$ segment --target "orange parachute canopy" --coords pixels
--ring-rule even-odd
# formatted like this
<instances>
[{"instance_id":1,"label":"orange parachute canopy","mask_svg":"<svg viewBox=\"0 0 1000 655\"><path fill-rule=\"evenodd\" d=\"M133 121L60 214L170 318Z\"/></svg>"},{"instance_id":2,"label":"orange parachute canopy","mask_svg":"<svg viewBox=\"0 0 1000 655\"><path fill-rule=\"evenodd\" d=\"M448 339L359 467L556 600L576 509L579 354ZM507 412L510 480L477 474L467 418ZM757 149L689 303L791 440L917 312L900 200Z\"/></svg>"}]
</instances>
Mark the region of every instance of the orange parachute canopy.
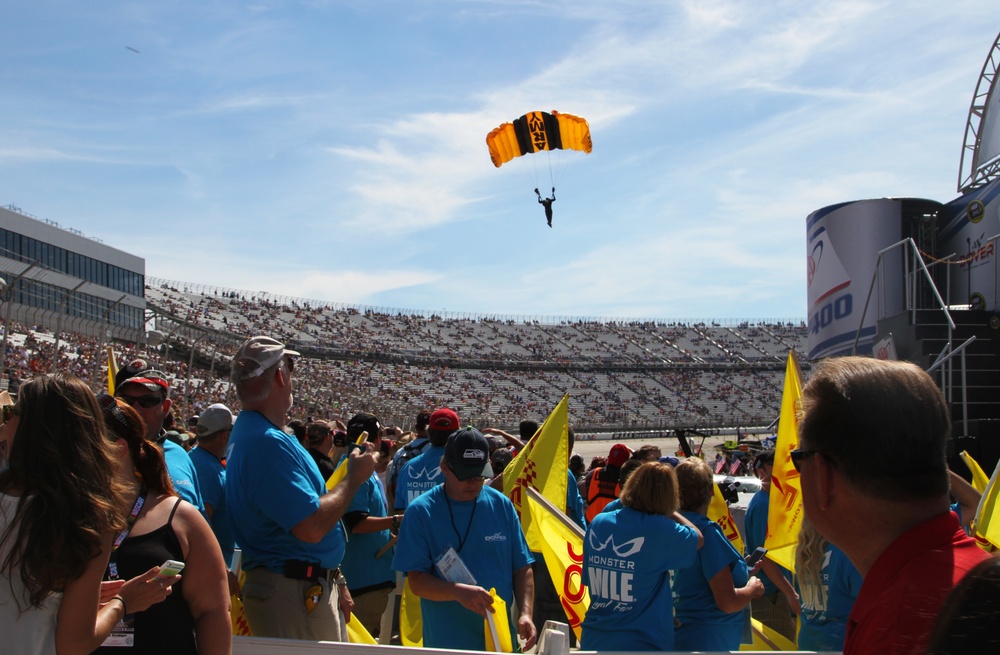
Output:
<instances>
[{"instance_id":1,"label":"orange parachute canopy","mask_svg":"<svg viewBox=\"0 0 1000 655\"><path fill-rule=\"evenodd\" d=\"M487 135L486 140L493 164L498 167L517 157L539 151L560 149L575 150L590 154L592 150L592 143L588 123L584 118L565 113L536 111L524 115L512 122L502 124L494 129Z\"/></svg>"}]
</instances>

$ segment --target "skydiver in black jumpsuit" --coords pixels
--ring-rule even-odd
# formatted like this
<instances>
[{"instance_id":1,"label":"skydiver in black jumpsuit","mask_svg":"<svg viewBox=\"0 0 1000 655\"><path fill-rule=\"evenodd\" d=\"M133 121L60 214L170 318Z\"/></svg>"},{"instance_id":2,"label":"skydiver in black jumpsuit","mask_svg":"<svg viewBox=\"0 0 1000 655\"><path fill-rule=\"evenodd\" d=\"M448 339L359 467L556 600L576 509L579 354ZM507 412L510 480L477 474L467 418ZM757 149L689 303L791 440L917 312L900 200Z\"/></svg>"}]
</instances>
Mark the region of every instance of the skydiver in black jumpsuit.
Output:
<instances>
[{"instance_id":1,"label":"skydiver in black jumpsuit","mask_svg":"<svg viewBox=\"0 0 1000 655\"><path fill-rule=\"evenodd\" d=\"M555 189L553 186L552 191L552 197L543 199L540 194L538 188L533 189L538 197L538 203L543 205L548 226L552 228L552 203L556 200L555 195Z\"/></svg>"}]
</instances>

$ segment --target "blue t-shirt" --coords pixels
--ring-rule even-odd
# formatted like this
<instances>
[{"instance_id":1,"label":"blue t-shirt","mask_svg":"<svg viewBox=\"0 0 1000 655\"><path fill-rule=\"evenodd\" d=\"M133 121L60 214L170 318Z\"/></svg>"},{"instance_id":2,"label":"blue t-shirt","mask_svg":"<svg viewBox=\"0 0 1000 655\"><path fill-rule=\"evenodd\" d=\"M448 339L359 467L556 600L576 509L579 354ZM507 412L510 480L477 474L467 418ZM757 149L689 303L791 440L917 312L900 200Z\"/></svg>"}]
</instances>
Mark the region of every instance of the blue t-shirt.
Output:
<instances>
[{"instance_id":1,"label":"blue t-shirt","mask_svg":"<svg viewBox=\"0 0 1000 655\"><path fill-rule=\"evenodd\" d=\"M571 471L567 470L568 479L567 486L566 509L566 515L580 526L584 530L586 530L585 512L582 497L579 490L576 478Z\"/></svg>"},{"instance_id":2,"label":"blue t-shirt","mask_svg":"<svg viewBox=\"0 0 1000 655\"><path fill-rule=\"evenodd\" d=\"M844 648L847 621L861 587L863 580L860 574L842 551L831 544L827 544L821 574L822 585L826 588L826 605L814 607L808 606L818 594L802 594L801 626L798 638L798 649L803 650L828 651L840 651Z\"/></svg>"},{"instance_id":3,"label":"blue t-shirt","mask_svg":"<svg viewBox=\"0 0 1000 655\"><path fill-rule=\"evenodd\" d=\"M341 568L353 593L378 584L390 582L395 584L395 574L392 568L393 550L389 549L379 557L375 558L378 553L389 541L391 537L389 529L366 533L349 533ZM372 517L383 517L387 516L385 499L377 473L373 473L354 496L345 514L353 512L363 512Z\"/></svg>"},{"instance_id":4,"label":"blue t-shirt","mask_svg":"<svg viewBox=\"0 0 1000 655\"><path fill-rule=\"evenodd\" d=\"M747 508L744 520L744 539L745 553L750 554L758 547L763 546L766 538L769 510L769 492L761 490L754 494ZM762 570L758 576L764 586L764 596L771 595L779 591L777 587ZM791 573L782 567L779 567L786 579L791 580Z\"/></svg>"},{"instance_id":5,"label":"blue t-shirt","mask_svg":"<svg viewBox=\"0 0 1000 655\"><path fill-rule=\"evenodd\" d=\"M239 414L231 434L227 455L226 493L231 530L243 553L243 569L265 567L280 574L287 559L316 563L325 568L337 568L340 564L345 550L345 538L339 523L316 544L301 541L292 535L291 529L318 509L320 496L326 493L325 484L314 461L296 439L274 425L258 412L244 410Z\"/></svg>"},{"instance_id":6,"label":"blue t-shirt","mask_svg":"<svg viewBox=\"0 0 1000 655\"><path fill-rule=\"evenodd\" d=\"M235 544L229 524L227 507L225 495L225 481L226 469L216 456L200 447L196 447L188 453L196 471L205 504L211 506L213 511L209 523L220 545L226 565L231 567Z\"/></svg>"},{"instance_id":7,"label":"blue t-shirt","mask_svg":"<svg viewBox=\"0 0 1000 655\"><path fill-rule=\"evenodd\" d=\"M599 513L591 522L585 536L582 582L590 588L590 606L582 625L581 649L624 651L674 650L673 609L669 570L691 566L699 546L697 531L662 515L647 514L625 507L616 511Z\"/></svg>"},{"instance_id":8,"label":"blue t-shirt","mask_svg":"<svg viewBox=\"0 0 1000 655\"><path fill-rule=\"evenodd\" d=\"M739 650L744 628L744 611L725 613L717 606L709 581L727 567L731 572L734 587L741 588L747 584L749 576L744 558L732 545L717 523L698 513L685 511L681 514L689 520L702 532L704 543L691 566L677 570L674 580L674 595L675 617L680 624L675 633L675 648L679 651L732 651Z\"/></svg>"},{"instance_id":9,"label":"blue t-shirt","mask_svg":"<svg viewBox=\"0 0 1000 655\"><path fill-rule=\"evenodd\" d=\"M491 487L485 487L475 501L460 502L446 496L443 485L439 485L416 499L410 504L402 521L393 564L395 570L403 572L419 571L439 576L433 563L451 547L456 551L480 587L487 589L494 588L511 608L514 600L513 573L533 563L515 510L508 498ZM484 619L455 601L432 601L421 599L423 626L423 643L425 647L473 650L485 650Z\"/></svg>"},{"instance_id":10,"label":"blue t-shirt","mask_svg":"<svg viewBox=\"0 0 1000 655\"><path fill-rule=\"evenodd\" d=\"M624 506L621 502L620 498L616 498L608 503L602 511L602 513L607 512L612 512L623 508Z\"/></svg>"},{"instance_id":11,"label":"blue t-shirt","mask_svg":"<svg viewBox=\"0 0 1000 655\"><path fill-rule=\"evenodd\" d=\"M399 471L395 493L395 509L405 510L414 499L443 482L444 476L440 469L440 462L445 450L444 446L435 446L431 445L426 448L424 452L405 463Z\"/></svg>"},{"instance_id":12,"label":"blue t-shirt","mask_svg":"<svg viewBox=\"0 0 1000 655\"><path fill-rule=\"evenodd\" d=\"M168 473L173 485L179 496L198 508L204 516L204 504L202 499L198 477L193 464L186 450L181 446L166 438L161 444Z\"/></svg>"}]
</instances>

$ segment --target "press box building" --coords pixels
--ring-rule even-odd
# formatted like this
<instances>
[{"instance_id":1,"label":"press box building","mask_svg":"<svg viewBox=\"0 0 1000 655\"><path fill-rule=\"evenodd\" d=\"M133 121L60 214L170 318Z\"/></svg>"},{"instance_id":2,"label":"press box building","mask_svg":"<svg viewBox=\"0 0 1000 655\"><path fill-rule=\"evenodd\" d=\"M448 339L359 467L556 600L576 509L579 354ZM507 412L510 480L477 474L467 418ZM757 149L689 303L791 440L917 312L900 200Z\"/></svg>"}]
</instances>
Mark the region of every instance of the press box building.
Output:
<instances>
[{"instance_id":1,"label":"press box building","mask_svg":"<svg viewBox=\"0 0 1000 655\"><path fill-rule=\"evenodd\" d=\"M145 260L74 231L34 217L13 206L0 208L0 276L4 283L0 289L3 319L56 331L61 330L101 337L137 340L143 333L146 302L144 292Z\"/></svg>"}]
</instances>

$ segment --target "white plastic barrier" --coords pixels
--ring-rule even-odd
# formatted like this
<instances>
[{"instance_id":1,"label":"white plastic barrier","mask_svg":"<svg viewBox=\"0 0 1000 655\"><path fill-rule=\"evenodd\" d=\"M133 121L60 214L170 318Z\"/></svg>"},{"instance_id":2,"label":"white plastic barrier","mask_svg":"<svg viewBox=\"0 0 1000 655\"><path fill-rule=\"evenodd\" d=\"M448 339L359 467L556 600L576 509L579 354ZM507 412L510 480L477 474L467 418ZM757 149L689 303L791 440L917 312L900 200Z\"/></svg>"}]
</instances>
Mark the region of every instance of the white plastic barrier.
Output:
<instances>
[{"instance_id":1,"label":"white plastic barrier","mask_svg":"<svg viewBox=\"0 0 1000 655\"><path fill-rule=\"evenodd\" d=\"M481 651L446 650L379 645L350 644L327 642L314 642L254 637L234 637L232 655L314 655L335 653L342 655L482 655ZM564 635L548 635L545 641L566 654L566 640L558 638ZM573 655L591 655L596 651L573 651ZM550 650L543 645L547 652L541 655L558 655L558 650ZM738 651L742 653L765 653L773 651ZM785 652L788 653L806 653L806 651Z\"/></svg>"}]
</instances>

